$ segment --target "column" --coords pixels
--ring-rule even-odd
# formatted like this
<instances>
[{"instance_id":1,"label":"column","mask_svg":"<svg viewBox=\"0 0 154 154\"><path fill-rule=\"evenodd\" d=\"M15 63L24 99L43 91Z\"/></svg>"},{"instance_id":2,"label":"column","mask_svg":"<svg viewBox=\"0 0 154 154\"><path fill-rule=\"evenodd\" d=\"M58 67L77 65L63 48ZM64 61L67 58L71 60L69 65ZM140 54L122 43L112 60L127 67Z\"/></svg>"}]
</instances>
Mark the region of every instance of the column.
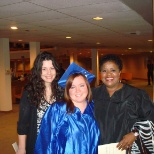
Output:
<instances>
[{"instance_id":1,"label":"column","mask_svg":"<svg viewBox=\"0 0 154 154\"><path fill-rule=\"evenodd\" d=\"M30 42L30 70L33 66L33 64L36 57L40 52L40 42Z\"/></svg>"},{"instance_id":2,"label":"column","mask_svg":"<svg viewBox=\"0 0 154 154\"><path fill-rule=\"evenodd\" d=\"M152 7L153 21L153 42L152 40L153 44L152 43L153 46L153 51L151 52L154 52L154 0L152 2ZM153 103L154 101L154 83L152 83L153 85ZM153 71L153 75L154 75L154 69ZM154 64L154 61L153 62ZM154 77L153 77L153 78L154 78Z\"/></svg>"},{"instance_id":3,"label":"column","mask_svg":"<svg viewBox=\"0 0 154 154\"><path fill-rule=\"evenodd\" d=\"M100 78L99 73L99 58L97 49L91 49L92 63L92 72L96 77L95 87L96 86L100 85L99 84L99 79L100 81L99 76Z\"/></svg>"},{"instance_id":4,"label":"column","mask_svg":"<svg viewBox=\"0 0 154 154\"><path fill-rule=\"evenodd\" d=\"M73 61L74 62L77 64L78 63L77 60L77 54L72 52L70 54L70 65Z\"/></svg>"},{"instance_id":5,"label":"column","mask_svg":"<svg viewBox=\"0 0 154 154\"><path fill-rule=\"evenodd\" d=\"M0 41L0 111L8 111L12 110L12 106L11 91L11 79L10 62L10 58L9 43L9 39L7 38L1 38Z\"/></svg>"}]
</instances>

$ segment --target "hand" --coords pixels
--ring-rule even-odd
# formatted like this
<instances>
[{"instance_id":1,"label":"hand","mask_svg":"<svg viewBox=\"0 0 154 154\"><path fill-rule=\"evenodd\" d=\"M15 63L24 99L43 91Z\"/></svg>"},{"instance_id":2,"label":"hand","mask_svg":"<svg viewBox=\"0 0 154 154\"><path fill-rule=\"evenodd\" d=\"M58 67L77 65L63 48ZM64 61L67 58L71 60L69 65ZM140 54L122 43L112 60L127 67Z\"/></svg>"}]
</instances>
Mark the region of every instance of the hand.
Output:
<instances>
[{"instance_id":1,"label":"hand","mask_svg":"<svg viewBox=\"0 0 154 154\"><path fill-rule=\"evenodd\" d=\"M117 144L117 148L120 150L126 150L130 148L135 140L136 140L137 137L133 135L135 134L132 132L127 134L126 134L121 141Z\"/></svg>"},{"instance_id":2,"label":"hand","mask_svg":"<svg viewBox=\"0 0 154 154\"><path fill-rule=\"evenodd\" d=\"M26 150L24 149L17 149L19 150L15 153L18 154L26 154Z\"/></svg>"}]
</instances>

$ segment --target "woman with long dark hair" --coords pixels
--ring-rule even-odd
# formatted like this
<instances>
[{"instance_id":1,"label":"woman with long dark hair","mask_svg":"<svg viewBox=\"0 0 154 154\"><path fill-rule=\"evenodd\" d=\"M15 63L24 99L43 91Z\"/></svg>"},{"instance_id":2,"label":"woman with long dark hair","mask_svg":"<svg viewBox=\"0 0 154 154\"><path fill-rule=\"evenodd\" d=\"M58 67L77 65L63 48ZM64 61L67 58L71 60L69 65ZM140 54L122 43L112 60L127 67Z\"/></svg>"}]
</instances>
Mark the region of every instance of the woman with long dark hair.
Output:
<instances>
[{"instance_id":1,"label":"woman with long dark hair","mask_svg":"<svg viewBox=\"0 0 154 154\"><path fill-rule=\"evenodd\" d=\"M25 86L24 91L22 97L20 101L20 107L19 118L17 126L17 129L19 141L18 142L19 146L18 150L16 154L33 154L34 152L34 147L41 123L42 118L47 109L50 105L56 101L60 101L63 97L63 89L58 86L59 74L59 68L57 63L51 53L47 52L41 52L36 58L30 75L28 79L27 85Z\"/></svg>"}]
</instances>

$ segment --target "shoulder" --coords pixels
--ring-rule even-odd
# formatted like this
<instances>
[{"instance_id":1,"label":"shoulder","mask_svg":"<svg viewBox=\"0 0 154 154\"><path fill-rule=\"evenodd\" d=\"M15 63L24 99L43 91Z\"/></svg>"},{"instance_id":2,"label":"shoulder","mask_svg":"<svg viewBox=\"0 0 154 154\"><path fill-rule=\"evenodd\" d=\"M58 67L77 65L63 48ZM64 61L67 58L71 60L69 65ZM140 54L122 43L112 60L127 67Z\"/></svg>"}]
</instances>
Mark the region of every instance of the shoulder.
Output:
<instances>
[{"instance_id":1,"label":"shoulder","mask_svg":"<svg viewBox=\"0 0 154 154\"><path fill-rule=\"evenodd\" d=\"M94 95L100 93L100 91L101 91L106 87L103 85L100 86L92 88L92 94Z\"/></svg>"},{"instance_id":2,"label":"shoulder","mask_svg":"<svg viewBox=\"0 0 154 154\"><path fill-rule=\"evenodd\" d=\"M66 111L66 103L64 102L57 102L53 103L50 107L52 110L61 111Z\"/></svg>"},{"instance_id":3,"label":"shoulder","mask_svg":"<svg viewBox=\"0 0 154 154\"><path fill-rule=\"evenodd\" d=\"M22 96L20 102L27 101L28 101L29 94L27 90L23 90Z\"/></svg>"},{"instance_id":4,"label":"shoulder","mask_svg":"<svg viewBox=\"0 0 154 154\"><path fill-rule=\"evenodd\" d=\"M135 87L127 84L125 84L124 89L121 91L125 94L123 95L127 97L129 96L134 99L139 101L140 102L142 100L150 100L150 97L146 91L142 89L138 88Z\"/></svg>"}]
</instances>

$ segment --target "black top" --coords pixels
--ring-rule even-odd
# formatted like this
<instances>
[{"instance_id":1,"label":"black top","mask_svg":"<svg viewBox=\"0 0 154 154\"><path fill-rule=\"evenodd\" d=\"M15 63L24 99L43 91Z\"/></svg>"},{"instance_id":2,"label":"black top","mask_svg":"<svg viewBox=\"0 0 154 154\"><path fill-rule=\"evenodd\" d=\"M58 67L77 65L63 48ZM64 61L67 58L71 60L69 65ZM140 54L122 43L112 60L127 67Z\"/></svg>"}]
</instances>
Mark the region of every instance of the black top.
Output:
<instances>
[{"instance_id":1,"label":"black top","mask_svg":"<svg viewBox=\"0 0 154 154\"><path fill-rule=\"evenodd\" d=\"M29 102L28 96L28 92L26 91L24 91L22 97L20 101L20 106L19 119L17 125L17 133L20 135L27 135L26 146L26 154L33 154L34 152L34 148L37 136L37 109L34 105ZM61 96L57 96L56 99L56 101L58 101L62 99L63 95L63 91L61 88L59 89L61 92Z\"/></svg>"},{"instance_id":2,"label":"black top","mask_svg":"<svg viewBox=\"0 0 154 154\"><path fill-rule=\"evenodd\" d=\"M99 87L92 89L94 103L95 109L95 117L98 123L100 128L101 134L100 144L104 144L113 143L119 142L123 137L125 135L131 131L131 129L135 123L135 122L145 120L152 120L154 123L154 106L151 99L150 98L146 92L140 89L131 86L126 84L124 84L122 88L117 91L110 97L104 84Z\"/></svg>"}]
</instances>

